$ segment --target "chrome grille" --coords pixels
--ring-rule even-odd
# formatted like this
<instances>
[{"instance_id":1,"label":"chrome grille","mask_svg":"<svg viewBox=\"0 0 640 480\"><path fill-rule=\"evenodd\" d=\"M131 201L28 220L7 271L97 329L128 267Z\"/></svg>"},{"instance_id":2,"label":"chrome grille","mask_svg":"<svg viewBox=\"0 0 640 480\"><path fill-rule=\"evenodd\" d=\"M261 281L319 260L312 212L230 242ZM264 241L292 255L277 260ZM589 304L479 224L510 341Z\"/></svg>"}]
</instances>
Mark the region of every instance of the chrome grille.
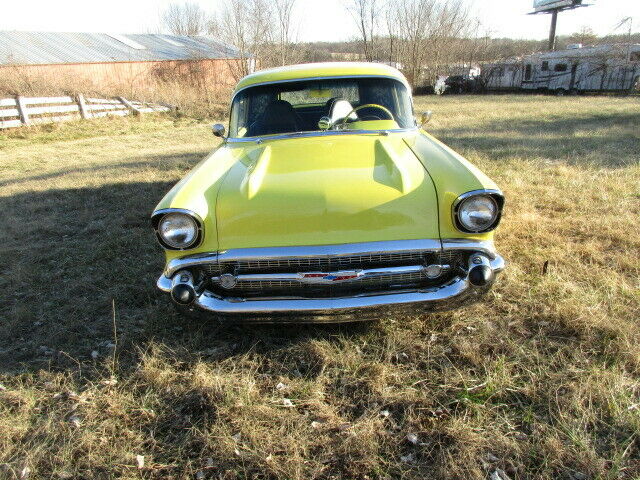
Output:
<instances>
[{"instance_id":1,"label":"chrome grille","mask_svg":"<svg viewBox=\"0 0 640 480\"><path fill-rule=\"evenodd\" d=\"M381 253L331 257L297 257L262 259L251 259L227 262L221 262L219 266L214 265L208 266L212 275L220 271L239 274L244 273L261 273L315 271L328 271L352 268L379 267L391 265L402 265L421 264L430 257L435 258L433 253L429 252L413 251L411 252Z\"/></svg>"},{"instance_id":2,"label":"chrome grille","mask_svg":"<svg viewBox=\"0 0 640 480\"><path fill-rule=\"evenodd\" d=\"M428 280L424 273L402 273L385 275L374 278L365 278L359 279L346 283L331 285L316 286L308 285L292 280L274 280L246 281L240 282L232 289L227 291L247 293L262 293L266 291L272 292L276 291L300 294L301 292L322 291L333 292L362 289L369 287L374 287L377 289L385 288L402 287L417 285Z\"/></svg>"},{"instance_id":3,"label":"chrome grille","mask_svg":"<svg viewBox=\"0 0 640 480\"><path fill-rule=\"evenodd\" d=\"M208 275L217 275L221 273L265 273L311 271L326 271L353 268L367 268L389 266L422 264L426 261L433 262L439 259L440 263L448 263L461 252L449 251L438 254L431 252L409 252L387 253L332 257L297 257L273 259L255 259L236 261L223 261L218 264L210 264L202 266Z\"/></svg>"},{"instance_id":4,"label":"chrome grille","mask_svg":"<svg viewBox=\"0 0 640 480\"><path fill-rule=\"evenodd\" d=\"M330 297L353 293L371 291L385 291L392 289L411 288L441 284L456 275L457 267L463 265L470 253L454 250L436 253L429 251L412 251L336 256L259 258L225 261L215 264L203 265L204 274L209 278L209 286L215 291L224 296L253 297L280 296L313 297ZM396 272L385 275L359 278L343 283L309 284L291 279L263 279L257 280L247 279L240 281L232 288L226 289L221 287L218 277L226 273L237 275L316 272L330 273L347 270L372 269L388 267L417 266L433 264L440 263L451 267L446 273L434 280L428 279L424 271L412 272Z\"/></svg>"}]
</instances>

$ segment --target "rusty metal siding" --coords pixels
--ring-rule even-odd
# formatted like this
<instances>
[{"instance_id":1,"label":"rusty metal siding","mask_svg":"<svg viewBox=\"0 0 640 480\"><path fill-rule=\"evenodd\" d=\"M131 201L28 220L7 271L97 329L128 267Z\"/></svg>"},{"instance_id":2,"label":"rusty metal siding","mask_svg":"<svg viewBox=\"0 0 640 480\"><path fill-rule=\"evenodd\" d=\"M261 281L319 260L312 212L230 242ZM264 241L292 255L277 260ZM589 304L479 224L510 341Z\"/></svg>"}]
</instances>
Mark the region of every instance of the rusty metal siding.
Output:
<instances>
[{"instance_id":1,"label":"rusty metal siding","mask_svg":"<svg viewBox=\"0 0 640 480\"><path fill-rule=\"evenodd\" d=\"M60 64L8 66L0 66L0 76L4 69L10 69L22 77L35 79L40 78L54 78L60 81L69 80L69 84L82 84L86 89L111 90L116 90L123 86L130 88L139 88L152 85L162 80L165 75L171 79L180 78L195 85L216 85L222 88L230 88L236 83L229 64L242 60L212 59L204 59L190 62L178 61L113 62L109 63Z\"/></svg>"}]
</instances>

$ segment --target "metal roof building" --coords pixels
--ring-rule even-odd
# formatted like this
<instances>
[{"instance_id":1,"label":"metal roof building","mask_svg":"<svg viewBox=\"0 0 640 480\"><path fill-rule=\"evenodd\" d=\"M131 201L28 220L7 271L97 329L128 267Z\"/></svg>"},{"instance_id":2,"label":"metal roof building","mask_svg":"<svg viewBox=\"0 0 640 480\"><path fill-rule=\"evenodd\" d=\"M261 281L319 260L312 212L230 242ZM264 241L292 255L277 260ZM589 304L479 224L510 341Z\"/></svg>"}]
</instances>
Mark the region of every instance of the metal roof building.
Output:
<instances>
[{"instance_id":1,"label":"metal roof building","mask_svg":"<svg viewBox=\"0 0 640 480\"><path fill-rule=\"evenodd\" d=\"M194 37L159 34L132 34L126 35L99 33L69 33L0 31L0 64L37 65L93 63L164 61L204 59L221 59L236 58L240 56L236 48L209 37L201 36Z\"/></svg>"},{"instance_id":2,"label":"metal roof building","mask_svg":"<svg viewBox=\"0 0 640 480\"><path fill-rule=\"evenodd\" d=\"M141 87L153 87L160 83L175 82L217 89L234 85L238 66L251 61L237 49L214 38L206 36L181 36L162 34L127 34L0 31L0 88L9 91L18 91L25 85L35 84L60 90L75 90L80 88L84 91L116 92Z\"/></svg>"}]
</instances>

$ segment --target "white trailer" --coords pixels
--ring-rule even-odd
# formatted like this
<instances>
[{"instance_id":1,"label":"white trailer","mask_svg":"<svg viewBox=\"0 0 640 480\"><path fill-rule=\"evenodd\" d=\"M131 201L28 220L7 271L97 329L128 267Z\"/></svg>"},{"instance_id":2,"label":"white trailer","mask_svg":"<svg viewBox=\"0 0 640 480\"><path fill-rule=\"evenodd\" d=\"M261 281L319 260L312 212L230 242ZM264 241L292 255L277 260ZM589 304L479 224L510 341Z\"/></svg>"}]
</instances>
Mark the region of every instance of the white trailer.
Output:
<instances>
[{"instance_id":1,"label":"white trailer","mask_svg":"<svg viewBox=\"0 0 640 480\"><path fill-rule=\"evenodd\" d=\"M640 85L640 43L631 45L606 45L591 47L584 47L577 45L565 50L535 54L503 62L484 65L482 74L487 90L512 90L551 91L559 94L583 92L631 92Z\"/></svg>"}]
</instances>

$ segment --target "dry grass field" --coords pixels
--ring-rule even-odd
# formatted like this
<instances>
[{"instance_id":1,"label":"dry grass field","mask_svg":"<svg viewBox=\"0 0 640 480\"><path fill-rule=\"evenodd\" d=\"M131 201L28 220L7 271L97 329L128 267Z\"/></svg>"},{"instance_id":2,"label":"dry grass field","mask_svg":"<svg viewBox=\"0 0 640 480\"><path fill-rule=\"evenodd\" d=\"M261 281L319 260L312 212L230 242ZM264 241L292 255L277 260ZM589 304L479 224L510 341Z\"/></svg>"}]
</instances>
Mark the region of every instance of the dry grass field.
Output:
<instances>
[{"instance_id":1,"label":"dry grass field","mask_svg":"<svg viewBox=\"0 0 640 480\"><path fill-rule=\"evenodd\" d=\"M157 294L153 285L162 267L161 252L149 227L148 215L166 190L217 143L206 124L183 118L151 117L95 121L0 133L0 478L61 479L389 479L640 479L640 173L640 102L639 98L512 96L419 97L418 109L433 109L435 116L428 129L470 159L497 181L507 196L507 206L496 244L510 264L486 302L464 310L405 318L383 318L372 324L332 326L222 326L212 322L188 323L174 313L166 296Z\"/></svg>"}]
</instances>

